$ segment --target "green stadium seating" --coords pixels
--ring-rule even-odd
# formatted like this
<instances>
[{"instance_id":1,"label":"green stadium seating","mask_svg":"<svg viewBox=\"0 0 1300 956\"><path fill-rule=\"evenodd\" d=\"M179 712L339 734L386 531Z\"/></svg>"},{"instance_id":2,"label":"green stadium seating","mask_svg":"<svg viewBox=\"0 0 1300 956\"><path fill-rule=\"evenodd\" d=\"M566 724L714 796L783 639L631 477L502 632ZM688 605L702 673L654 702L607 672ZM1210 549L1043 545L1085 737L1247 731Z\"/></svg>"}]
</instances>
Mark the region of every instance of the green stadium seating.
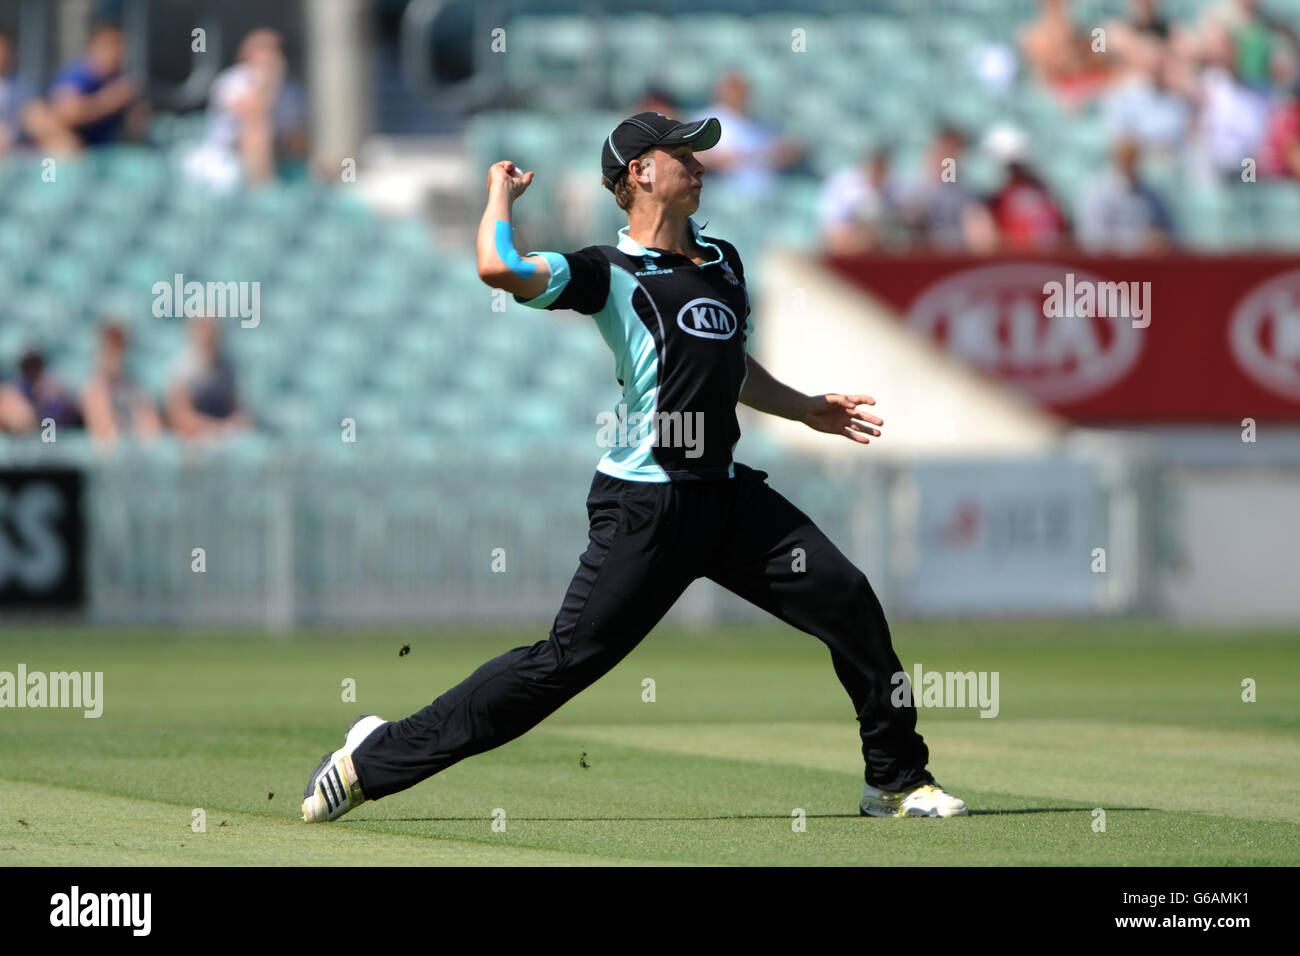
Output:
<instances>
[{"instance_id":1,"label":"green stadium seating","mask_svg":"<svg viewBox=\"0 0 1300 956\"><path fill-rule=\"evenodd\" d=\"M356 417L363 435L415 435L430 460L485 440L519 439L524 449L560 437L594 442L594 415L619 401L610 355L589 321L528 310L506 297L505 312L493 311L494 296L477 278L472 249L443 246L437 226L374 214L355 191L296 181L227 196L207 194L181 178L179 161L185 145L203 134L207 116L198 113L157 119L152 140L164 148L116 147L58 163L55 183L42 183L39 157L17 155L0 162L0 368L8 369L21 347L34 342L47 349L56 372L76 386L93 363L98 318L115 314L132 329L132 367L144 386L160 398L186 343L185 321L152 315L152 285L182 271L187 279L261 282L262 325L248 330L229 320L227 341L247 404L271 434L320 438L323 453L345 460L363 450L337 441L340 416ZM594 173L597 145L655 81L679 98L684 118L705 110L721 70L739 65L751 78L757 113L810 144L808 165L760 204L713 179L698 218L709 231L730 237L753 262L770 242L815 249L820 179L857 160L871 147L889 147L897 175L913 174L938 122L955 122L973 136L959 172L964 185L979 192L996 186L1000 169L975 144L994 121L1018 122L1030 134L1040 165L1068 209L1106 160L1107 138L1094 110L1066 113L1051 94L1025 78L1002 97L989 92L975 79L969 54L986 41L1008 42L1038 8L1036 0L942 0L943 17L924 16L907 0L821 5L799 2L753 14L742 3L677 1L593 18L538 10L506 20L509 55L499 62L517 99L515 108L477 113L466 124L466 142L474 169L505 157L540 172L520 215L520 235L535 248L563 249L612 240L624 218L608 196L598 196L583 223L565 203L564 178ZM1216 188L1195 183L1177 166L1148 160L1148 179L1170 204L1181 234L1197 249L1300 248L1300 187L1287 182ZM1077 4L1075 18L1098 22L1126 11L1122 0ZM1167 15L1182 21L1200 8L1194 0L1166 0ZM1276 0L1270 9L1300 17L1300 0ZM791 30L806 30L807 54L791 51ZM232 455L264 455L266 444L253 440ZM740 451L761 440L747 435Z\"/></svg>"}]
</instances>

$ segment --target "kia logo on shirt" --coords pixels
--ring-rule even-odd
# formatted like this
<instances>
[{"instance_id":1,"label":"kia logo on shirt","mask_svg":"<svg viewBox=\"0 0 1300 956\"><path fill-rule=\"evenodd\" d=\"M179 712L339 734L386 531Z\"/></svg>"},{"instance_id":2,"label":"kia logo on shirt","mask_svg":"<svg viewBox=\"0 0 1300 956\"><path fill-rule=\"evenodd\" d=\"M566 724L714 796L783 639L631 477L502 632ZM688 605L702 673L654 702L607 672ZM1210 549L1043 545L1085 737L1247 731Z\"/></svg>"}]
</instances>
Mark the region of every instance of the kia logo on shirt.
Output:
<instances>
[{"instance_id":1,"label":"kia logo on shirt","mask_svg":"<svg viewBox=\"0 0 1300 956\"><path fill-rule=\"evenodd\" d=\"M1234 312L1229 325L1229 342L1236 361L1252 379L1274 392L1292 399L1300 399L1300 271L1291 271L1262 284L1244 299Z\"/></svg>"},{"instance_id":2,"label":"kia logo on shirt","mask_svg":"<svg viewBox=\"0 0 1300 956\"><path fill-rule=\"evenodd\" d=\"M703 338L716 339L730 339L737 329L737 320L733 311L726 305L716 300L708 298L697 298L687 303L679 312L677 318L678 325L689 334Z\"/></svg>"}]
</instances>

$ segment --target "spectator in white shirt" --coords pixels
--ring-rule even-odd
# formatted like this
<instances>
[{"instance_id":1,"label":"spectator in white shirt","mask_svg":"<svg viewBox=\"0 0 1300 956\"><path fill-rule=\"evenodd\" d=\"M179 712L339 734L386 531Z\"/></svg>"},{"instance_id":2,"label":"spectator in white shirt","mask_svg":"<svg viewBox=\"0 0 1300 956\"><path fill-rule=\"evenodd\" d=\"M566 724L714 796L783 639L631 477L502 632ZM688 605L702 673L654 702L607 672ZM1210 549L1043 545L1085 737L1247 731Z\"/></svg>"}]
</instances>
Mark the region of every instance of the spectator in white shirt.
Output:
<instances>
[{"instance_id":1,"label":"spectator in white shirt","mask_svg":"<svg viewBox=\"0 0 1300 956\"><path fill-rule=\"evenodd\" d=\"M1187 143L1192 129L1193 109L1189 97L1176 80L1179 72L1177 57L1164 45L1143 37L1136 37L1130 45L1131 69L1128 76L1105 94L1101 106L1103 119L1112 138L1133 138L1145 147L1158 149L1170 156L1176 155Z\"/></svg>"},{"instance_id":2,"label":"spectator in white shirt","mask_svg":"<svg viewBox=\"0 0 1300 956\"><path fill-rule=\"evenodd\" d=\"M719 79L715 91L715 103L705 112L719 120L722 130L721 139L709 152L706 168L725 182L754 195L764 194L776 185L778 174L794 167L802 160L805 151L802 145L759 122L750 114L750 87L745 75L732 70Z\"/></svg>"},{"instance_id":3,"label":"spectator in white shirt","mask_svg":"<svg viewBox=\"0 0 1300 956\"><path fill-rule=\"evenodd\" d=\"M277 152L305 153L305 110L301 89L286 76L287 64L278 32L261 28L248 34L241 43L237 63L218 74L209 93L209 126L204 144L187 160L190 173L216 187L229 189L240 183L261 184L275 177Z\"/></svg>"},{"instance_id":4,"label":"spectator in white shirt","mask_svg":"<svg viewBox=\"0 0 1300 956\"><path fill-rule=\"evenodd\" d=\"M867 153L859 163L832 174L823 184L818 209L819 225L824 250L831 255L849 255L871 251L898 239L901 231L901 215L898 191L891 177L889 156L884 150L878 149Z\"/></svg>"},{"instance_id":5,"label":"spectator in white shirt","mask_svg":"<svg viewBox=\"0 0 1300 956\"><path fill-rule=\"evenodd\" d=\"M1242 82L1237 72L1235 44L1227 29L1215 26L1207 39L1207 64L1201 75L1201 103L1198 127L1199 153L1202 169L1210 178L1240 180L1243 159L1258 158L1267 132L1270 104L1267 96Z\"/></svg>"}]
</instances>

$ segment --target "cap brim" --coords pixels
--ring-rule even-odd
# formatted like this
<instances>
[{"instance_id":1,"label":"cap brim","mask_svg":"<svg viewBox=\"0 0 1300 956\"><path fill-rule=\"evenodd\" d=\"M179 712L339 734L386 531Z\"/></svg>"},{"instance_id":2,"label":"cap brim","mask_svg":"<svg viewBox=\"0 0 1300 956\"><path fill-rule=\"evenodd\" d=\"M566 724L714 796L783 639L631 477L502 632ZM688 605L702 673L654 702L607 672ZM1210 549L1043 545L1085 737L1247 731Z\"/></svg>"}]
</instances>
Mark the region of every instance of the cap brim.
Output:
<instances>
[{"instance_id":1,"label":"cap brim","mask_svg":"<svg viewBox=\"0 0 1300 956\"><path fill-rule=\"evenodd\" d=\"M682 124L675 128L660 141L659 145L690 145L695 152L707 150L717 145L721 135L721 124L716 118L710 117L703 120Z\"/></svg>"}]
</instances>

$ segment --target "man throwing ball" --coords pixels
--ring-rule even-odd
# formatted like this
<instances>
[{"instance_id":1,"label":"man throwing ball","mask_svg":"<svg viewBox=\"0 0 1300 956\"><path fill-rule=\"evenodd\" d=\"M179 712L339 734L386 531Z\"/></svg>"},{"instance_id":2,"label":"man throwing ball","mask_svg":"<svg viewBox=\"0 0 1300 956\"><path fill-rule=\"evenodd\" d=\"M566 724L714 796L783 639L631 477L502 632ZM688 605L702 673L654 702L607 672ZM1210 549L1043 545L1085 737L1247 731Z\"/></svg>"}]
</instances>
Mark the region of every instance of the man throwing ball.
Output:
<instances>
[{"instance_id":1,"label":"man throwing ball","mask_svg":"<svg viewBox=\"0 0 1300 956\"><path fill-rule=\"evenodd\" d=\"M863 409L875 400L860 394L805 395L777 381L745 350L752 323L743 264L731 242L702 234L692 217L699 207L705 169L696 155L716 145L722 129L715 118L686 123L647 111L622 121L602 146L603 183L629 217L616 245L590 246L571 253L516 251L511 209L535 178L505 160L488 172L488 201L477 236L478 272L483 281L533 308L574 310L591 316L615 356L629 436L600 459L587 499L589 542L546 640L499 655L418 712L400 721L363 717L350 728L343 747L323 759L306 786L302 817L308 822L333 821L361 803L406 789L460 761L519 737L616 665L649 633L694 579L706 577L825 643L859 720L866 784L859 811L866 816L954 816L968 814L966 803L941 789L927 770L928 748L916 729L916 710L891 703L892 675L902 671L881 606L866 578L805 515L766 483L767 474L734 461L737 403L866 445L883 421Z\"/></svg>"}]
</instances>

